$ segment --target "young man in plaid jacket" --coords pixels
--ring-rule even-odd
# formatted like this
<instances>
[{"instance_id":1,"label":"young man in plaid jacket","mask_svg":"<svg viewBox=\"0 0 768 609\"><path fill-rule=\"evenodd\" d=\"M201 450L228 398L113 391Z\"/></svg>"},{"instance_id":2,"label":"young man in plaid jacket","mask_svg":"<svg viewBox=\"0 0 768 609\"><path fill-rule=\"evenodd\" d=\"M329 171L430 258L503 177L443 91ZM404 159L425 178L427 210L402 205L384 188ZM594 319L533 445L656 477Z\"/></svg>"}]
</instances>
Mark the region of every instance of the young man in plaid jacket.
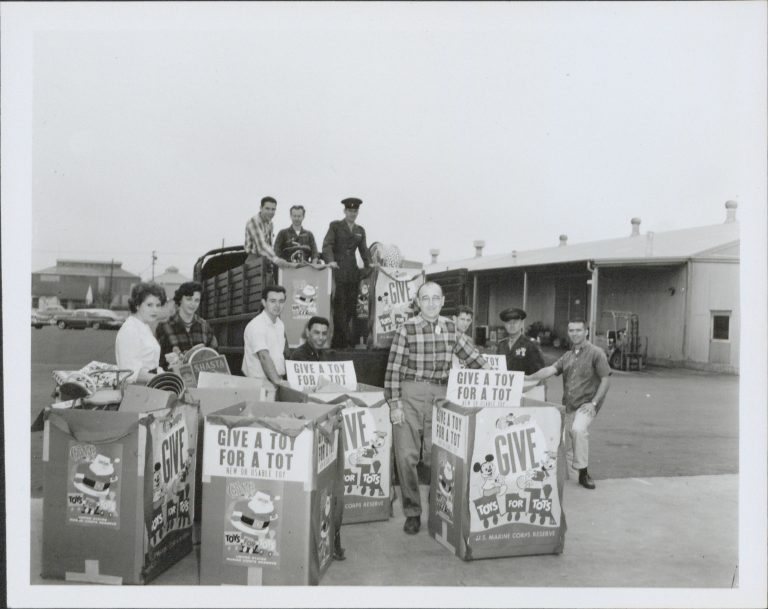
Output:
<instances>
[{"instance_id":1,"label":"young man in plaid jacket","mask_svg":"<svg viewBox=\"0 0 768 609\"><path fill-rule=\"evenodd\" d=\"M454 321L440 316L444 298L441 287L433 282L427 282L418 289L417 298L420 308L420 314L408 320L396 331L390 351L384 385L384 395L390 405L395 455L405 519L404 530L407 534L417 534L421 524L421 501L419 491L417 467L423 444L423 462L428 469L430 464L432 424L432 408L435 400L445 397L448 378L454 353L468 368L489 368L488 364L465 334L458 332Z\"/></svg>"}]
</instances>

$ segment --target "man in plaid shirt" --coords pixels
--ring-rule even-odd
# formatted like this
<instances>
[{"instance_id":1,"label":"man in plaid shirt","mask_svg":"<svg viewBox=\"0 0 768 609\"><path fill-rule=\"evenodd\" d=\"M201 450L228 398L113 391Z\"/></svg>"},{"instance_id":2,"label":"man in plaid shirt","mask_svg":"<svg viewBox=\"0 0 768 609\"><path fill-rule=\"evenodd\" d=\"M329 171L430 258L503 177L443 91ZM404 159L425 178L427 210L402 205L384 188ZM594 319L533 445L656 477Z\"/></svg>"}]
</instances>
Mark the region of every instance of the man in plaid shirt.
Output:
<instances>
[{"instance_id":1,"label":"man in plaid shirt","mask_svg":"<svg viewBox=\"0 0 768 609\"><path fill-rule=\"evenodd\" d=\"M161 364L166 354L174 353L174 348L177 348L176 356L201 343L214 349L218 348L217 340L208 323L195 313L199 307L203 288L199 282L185 282L175 291L174 300L177 306L177 312L166 322L158 324L156 331L156 336L161 348ZM177 357L171 357L172 360L177 361ZM168 363L175 363L165 358Z\"/></svg>"},{"instance_id":2,"label":"man in plaid shirt","mask_svg":"<svg viewBox=\"0 0 768 609\"><path fill-rule=\"evenodd\" d=\"M276 267L295 267L295 264L278 257L272 246L274 230L272 220L275 214L277 202L272 196L265 196L261 200L259 213L252 217L246 224L244 248L248 254L246 261L248 263L256 262L260 257L265 257L275 266L271 267L275 283L278 279Z\"/></svg>"},{"instance_id":3,"label":"man in plaid shirt","mask_svg":"<svg viewBox=\"0 0 768 609\"><path fill-rule=\"evenodd\" d=\"M396 464L400 483L403 511L406 518L403 530L408 534L417 534L420 528L421 504L417 470L420 454L426 467L430 465L433 402L439 398L445 398L447 381L454 353L468 368L489 368L489 365L465 334L458 332L454 321L440 316L444 298L441 287L433 282L427 282L418 289L417 297L421 311L419 315L405 321L395 334L389 356L384 385L384 396L390 406Z\"/></svg>"}]
</instances>

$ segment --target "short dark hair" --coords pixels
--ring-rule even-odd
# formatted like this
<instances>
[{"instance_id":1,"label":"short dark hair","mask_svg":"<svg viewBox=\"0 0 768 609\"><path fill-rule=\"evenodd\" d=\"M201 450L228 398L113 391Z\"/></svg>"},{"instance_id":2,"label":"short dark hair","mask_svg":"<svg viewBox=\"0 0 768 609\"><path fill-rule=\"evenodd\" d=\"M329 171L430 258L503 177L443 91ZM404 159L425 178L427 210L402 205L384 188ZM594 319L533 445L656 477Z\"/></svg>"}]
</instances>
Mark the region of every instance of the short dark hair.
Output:
<instances>
[{"instance_id":1,"label":"short dark hair","mask_svg":"<svg viewBox=\"0 0 768 609\"><path fill-rule=\"evenodd\" d=\"M269 196L266 196L261 199L260 207L263 207L266 203L271 202L277 204L277 202L274 197Z\"/></svg>"},{"instance_id":2,"label":"short dark hair","mask_svg":"<svg viewBox=\"0 0 768 609\"><path fill-rule=\"evenodd\" d=\"M201 282L190 281L181 284L177 290L175 291L173 299L176 305L179 306L184 296L192 296L196 292L200 292L202 298L203 288Z\"/></svg>"},{"instance_id":3,"label":"short dark hair","mask_svg":"<svg viewBox=\"0 0 768 609\"><path fill-rule=\"evenodd\" d=\"M289 212L290 213L295 210L300 210L305 216L306 212L306 211L303 205L295 205L290 207Z\"/></svg>"},{"instance_id":4,"label":"short dark hair","mask_svg":"<svg viewBox=\"0 0 768 609\"><path fill-rule=\"evenodd\" d=\"M140 305L150 296L156 296L160 301L161 305L165 305L167 301L165 291L161 286L154 282L141 282L134 285L131 290L131 294L128 302L131 313L136 313Z\"/></svg>"},{"instance_id":5,"label":"short dark hair","mask_svg":"<svg viewBox=\"0 0 768 609\"><path fill-rule=\"evenodd\" d=\"M314 316L309 319L306 328L308 332L311 329L313 325L317 324L324 325L330 328L330 324L327 318L319 316Z\"/></svg>"},{"instance_id":6,"label":"short dark hair","mask_svg":"<svg viewBox=\"0 0 768 609\"><path fill-rule=\"evenodd\" d=\"M277 285L269 285L263 288L261 296L262 300L266 301L270 292L275 293L281 293L286 296L286 290L283 286Z\"/></svg>"},{"instance_id":7,"label":"short dark hair","mask_svg":"<svg viewBox=\"0 0 768 609\"><path fill-rule=\"evenodd\" d=\"M588 328L588 324L586 320L584 318L580 317L575 317L571 319L569 319L568 324L575 323L581 323L585 329Z\"/></svg>"},{"instance_id":8,"label":"short dark hair","mask_svg":"<svg viewBox=\"0 0 768 609\"><path fill-rule=\"evenodd\" d=\"M473 309L470 307L466 305L460 305L457 310L456 316L458 317L459 315L463 313L467 314L472 317L474 317Z\"/></svg>"}]
</instances>

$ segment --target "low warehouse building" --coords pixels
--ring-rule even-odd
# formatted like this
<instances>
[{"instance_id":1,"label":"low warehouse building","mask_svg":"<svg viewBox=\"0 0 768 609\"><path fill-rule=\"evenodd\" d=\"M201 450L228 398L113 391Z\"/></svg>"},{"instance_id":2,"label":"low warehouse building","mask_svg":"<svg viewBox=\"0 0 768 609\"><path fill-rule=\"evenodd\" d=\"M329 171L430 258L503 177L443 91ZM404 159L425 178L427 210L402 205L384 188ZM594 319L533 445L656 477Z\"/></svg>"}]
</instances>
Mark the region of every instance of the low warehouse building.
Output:
<instances>
[{"instance_id":1,"label":"low warehouse building","mask_svg":"<svg viewBox=\"0 0 768 609\"><path fill-rule=\"evenodd\" d=\"M633 217L631 234L627 237L568 245L566 236L561 234L559 246L490 256L482 256L483 242L475 242L476 257L449 263L437 263L437 251L432 251L433 261L425 269L428 277L443 285L446 292L445 314L451 314L459 304L470 304L475 312L475 336L480 344L504 337L504 330L498 316L500 311L513 305L528 311L527 325L535 324L541 328L540 336L554 338L556 344L567 339L568 318L583 317L589 322L594 343L604 343L609 333L625 327L626 313L636 314L639 325L639 334L644 345L647 340L647 362L658 365L679 366L738 374L740 317L739 312L739 226L736 220L737 203L730 201L726 203L726 219L722 224L656 233L640 234L640 220Z\"/></svg>"}]
</instances>

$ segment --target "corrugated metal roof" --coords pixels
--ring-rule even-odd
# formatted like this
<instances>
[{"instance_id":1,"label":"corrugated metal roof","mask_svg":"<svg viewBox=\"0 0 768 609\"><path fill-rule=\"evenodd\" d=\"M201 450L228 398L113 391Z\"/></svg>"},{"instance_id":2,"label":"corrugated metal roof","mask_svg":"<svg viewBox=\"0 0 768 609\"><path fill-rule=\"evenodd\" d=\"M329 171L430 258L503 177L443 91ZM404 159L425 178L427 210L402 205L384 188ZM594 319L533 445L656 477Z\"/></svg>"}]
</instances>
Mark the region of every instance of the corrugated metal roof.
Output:
<instances>
[{"instance_id":1,"label":"corrugated metal roof","mask_svg":"<svg viewBox=\"0 0 768 609\"><path fill-rule=\"evenodd\" d=\"M470 271L475 271L576 262L590 260L600 263L629 264L675 262L706 255L710 252L739 240L739 222L729 222L721 224L657 233L647 233L633 236L531 250L517 251L514 256L511 250L504 254L476 257L460 260L427 265L424 269L428 274L464 268ZM722 256L729 259L738 259L737 255Z\"/></svg>"}]
</instances>

